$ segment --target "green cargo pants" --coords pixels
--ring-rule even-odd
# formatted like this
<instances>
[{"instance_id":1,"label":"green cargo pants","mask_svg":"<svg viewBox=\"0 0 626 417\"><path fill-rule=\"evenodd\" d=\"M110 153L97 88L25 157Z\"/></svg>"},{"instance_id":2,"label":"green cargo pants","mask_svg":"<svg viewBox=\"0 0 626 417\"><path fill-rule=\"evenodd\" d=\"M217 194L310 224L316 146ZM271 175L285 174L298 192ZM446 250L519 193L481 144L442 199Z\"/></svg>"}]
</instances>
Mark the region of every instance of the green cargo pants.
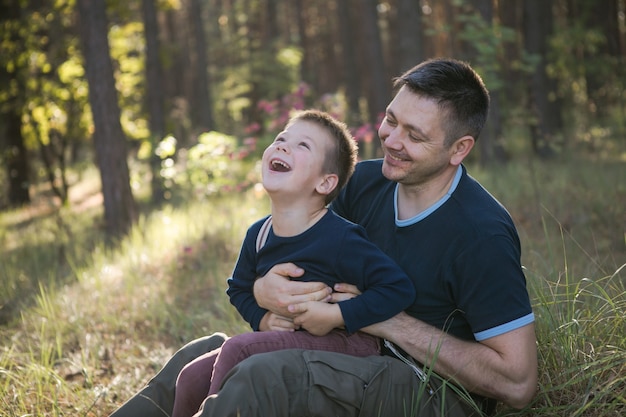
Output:
<instances>
[{"instance_id":1,"label":"green cargo pants","mask_svg":"<svg viewBox=\"0 0 626 417\"><path fill-rule=\"evenodd\" d=\"M176 381L179 373L182 368L194 359L221 346L228 337L222 333L215 334L197 339L184 346L173 355L159 372L150 381L144 388L132 397L112 414L111 417L169 417L172 412L174 400Z\"/></svg>"},{"instance_id":2,"label":"green cargo pants","mask_svg":"<svg viewBox=\"0 0 626 417\"><path fill-rule=\"evenodd\" d=\"M254 355L233 368L218 393L207 398L201 411L195 416L216 417L375 417L406 417L410 416L429 417L442 416L455 417L480 416L481 412L461 399L448 384L433 375L427 385L423 383L410 368L395 358L384 356L374 356L363 358L330 352L294 349Z\"/></svg>"}]
</instances>

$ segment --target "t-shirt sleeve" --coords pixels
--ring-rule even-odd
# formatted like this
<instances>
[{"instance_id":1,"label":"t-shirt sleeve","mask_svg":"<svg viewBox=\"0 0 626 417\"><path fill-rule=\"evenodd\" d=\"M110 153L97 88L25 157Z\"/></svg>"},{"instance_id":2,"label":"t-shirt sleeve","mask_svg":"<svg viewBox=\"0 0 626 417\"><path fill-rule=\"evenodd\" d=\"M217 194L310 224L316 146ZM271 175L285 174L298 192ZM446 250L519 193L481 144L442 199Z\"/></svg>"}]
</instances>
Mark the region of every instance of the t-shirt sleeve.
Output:
<instances>
[{"instance_id":1,"label":"t-shirt sleeve","mask_svg":"<svg viewBox=\"0 0 626 417\"><path fill-rule=\"evenodd\" d=\"M457 270L455 276L467 277L453 285L455 296L477 340L481 340L511 331L533 321L534 319L526 285L526 280L520 264L520 253L516 243L511 237L504 235L496 235L484 239L473 244L456 259L454 266Z\"/></svg>"}]
</instances>

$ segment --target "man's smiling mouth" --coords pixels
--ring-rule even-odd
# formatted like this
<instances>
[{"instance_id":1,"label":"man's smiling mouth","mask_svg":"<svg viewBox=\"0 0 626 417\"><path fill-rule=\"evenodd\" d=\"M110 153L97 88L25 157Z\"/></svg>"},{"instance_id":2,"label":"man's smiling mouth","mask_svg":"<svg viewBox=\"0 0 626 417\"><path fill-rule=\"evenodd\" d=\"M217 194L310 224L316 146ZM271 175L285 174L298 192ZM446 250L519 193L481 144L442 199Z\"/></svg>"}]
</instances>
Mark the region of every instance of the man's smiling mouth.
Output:
<instances>
[{"instance_id":1,"label":"man's smiling mouth","mask_svg":"<svg viewBox=\"0 0 626 417\"><path fill-rule=\"evenodd\" d=\"M391 153L387 152L386 154L386 158L387 157L393 161L402 162L406 161L406 159L396 156L392 155Z\"/></svg>"}]
</instances>

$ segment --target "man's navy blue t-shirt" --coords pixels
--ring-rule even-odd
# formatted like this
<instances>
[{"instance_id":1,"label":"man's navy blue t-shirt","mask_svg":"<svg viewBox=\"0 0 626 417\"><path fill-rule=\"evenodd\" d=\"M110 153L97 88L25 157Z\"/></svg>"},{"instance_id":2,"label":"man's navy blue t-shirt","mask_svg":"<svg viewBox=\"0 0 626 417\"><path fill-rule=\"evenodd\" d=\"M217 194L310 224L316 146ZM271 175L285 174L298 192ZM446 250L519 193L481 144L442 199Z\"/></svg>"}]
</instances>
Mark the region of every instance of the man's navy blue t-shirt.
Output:
<instances>
[{"instance_id":1,"label":"man's navy blue t-shirt","mask_svg":"<svg viewBox=\"0 0 626 417\"><path fill-rule=\"evenodd\" d=\"M331 206L341 216L364 227L370 239L401 266L414 282L417 293L414 303L405 310L410 315L465 340L484 340L526 325L534 320L520 260L521 254L519 238L513 222L507 210L461 167L449 193L431 208L411 219L399 221L396 214L397 184L386 179L381 172L382 160L360 162L351 180Z\"/></svg>"}]
</instances>

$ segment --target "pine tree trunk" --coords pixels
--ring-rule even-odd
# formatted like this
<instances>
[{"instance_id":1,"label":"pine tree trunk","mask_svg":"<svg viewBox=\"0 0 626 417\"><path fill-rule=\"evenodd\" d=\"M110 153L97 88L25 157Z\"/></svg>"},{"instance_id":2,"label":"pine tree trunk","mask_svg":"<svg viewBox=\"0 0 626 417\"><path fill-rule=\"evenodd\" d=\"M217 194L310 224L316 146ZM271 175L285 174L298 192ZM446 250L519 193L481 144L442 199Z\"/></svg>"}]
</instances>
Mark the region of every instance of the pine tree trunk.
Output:
<instances>
[{"instance_id":1,"label":"pine tree trunk","mask_svg":"<svg viewBox=\"0 0 626 417\"><path fill-rule=\"evenodd\" d=\"M105 4L105 0L77 0L81 34L89 92L89 99L93 116L96 159L100 172L104 205L105 228L109 238L117 239L129 232L137 217L136 207L130 186L126 139L121 127L119 107L111 59L109 54L108 29Z\"/></svg>"}]
</instances>

